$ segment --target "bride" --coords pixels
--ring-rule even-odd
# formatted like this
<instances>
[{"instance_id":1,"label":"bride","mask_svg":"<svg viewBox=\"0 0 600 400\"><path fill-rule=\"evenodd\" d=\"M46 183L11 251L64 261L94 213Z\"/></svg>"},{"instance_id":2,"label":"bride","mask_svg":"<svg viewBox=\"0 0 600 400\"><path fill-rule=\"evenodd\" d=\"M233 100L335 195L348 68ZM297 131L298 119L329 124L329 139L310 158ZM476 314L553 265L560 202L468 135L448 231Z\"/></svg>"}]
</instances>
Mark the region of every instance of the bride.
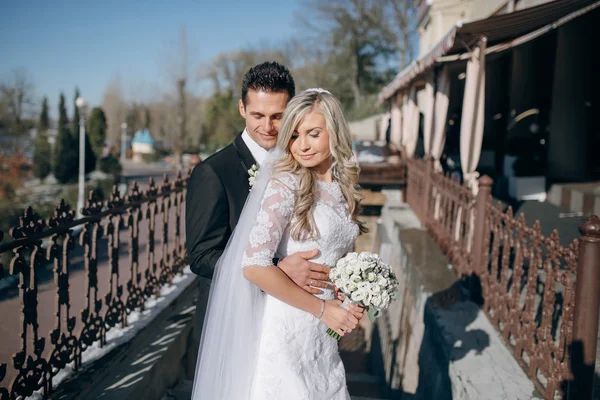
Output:
<instances>
[{"instance_id":1,"label":"bride","mask_svg":"<svg viewBox=\"0 0 600 400\"><path fill-rule=\"evenodd\" d=\"M356 305L344 310L330 285L319 295L311 295L295 284L279 268L273 268L275 258L279 259L296 252L317 248L321 251L315 262L332 266L350 250L359 233L367 231L359 220L358 168L351 158L351 136L339 102L332 94L322 89L310 89L295 96L289 103L282 119L277 146L261 166L237 226L216 268L204 324L192 396L194 400L268 400L350 399L346 386L345 372L338 350L338 342L326 333L328 326L342 336L353 331L364 311Z\"/></svg>"}]
</instances>

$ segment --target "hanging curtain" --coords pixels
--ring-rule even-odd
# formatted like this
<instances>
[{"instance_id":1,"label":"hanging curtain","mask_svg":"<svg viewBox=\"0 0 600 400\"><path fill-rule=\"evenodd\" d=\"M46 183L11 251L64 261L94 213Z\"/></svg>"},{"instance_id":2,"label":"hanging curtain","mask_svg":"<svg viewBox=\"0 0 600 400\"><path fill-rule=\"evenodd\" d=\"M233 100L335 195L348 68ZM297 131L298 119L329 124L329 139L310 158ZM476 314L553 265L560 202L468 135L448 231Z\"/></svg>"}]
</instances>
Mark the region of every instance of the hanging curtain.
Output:
<instances>
[{"instance_id":1,"label":"hanging curtain","mask_svg":"<svg viewBox=\"0 0 600 400\"><path fill-rule=\"evenodd\" d=\"M480 158L484 126L485 82L485 54L486 40L482 39L474 49L470 59L467 64L465 89L463 103L460 137L460 151L461 165L465 182L471 187L474 193L478 192L477 181L478 175L476 168Z\"/></svg>"},{"instance_id":2,"label":"hanging curtain","mask_svg":"<svg viewBox=\"0 0 600 400\"><path fill-rule=\"evenodd\" d=\"M449 104L449 98L450 80L447 66L442 66L437 75L433 125L433 137L431 147L431 154L434 160L434 166L437 171L441 171L440 157L441 157L445 144L446 138L446 123Z\"/></svg>"},{"instance_id":3,"label":"hanging curtain","mask_svg":"<svg viewBox=\"0 0 600 400\"><path fill-rule=\"evenodd\" d=\"M406 148L406 154L408 158L412 158L416 149L418 139L419 117L419 109L417 105L416 87L414 84L410 89L408 97L406 95L403 110L403 143Z\"/></svg>"},{"instance_id":4,"label":"hanging curtain","mask_svg":"<svg viewBox=\"0 0 600 400\"><path fill-rule=\"evenodd\" d=\"M391 110L390 114L391 118L391 127L390 138L391 142L398 146L402 145L401 144L401 113L400 106L398 102L398 95L393 95L391 101Z\"/></svg>"},{"instance_id":5,"label":"hanging curtain","mask_svg":"<svg viewBox=\"0 0 600 400\"><path fill-rule=\"evenodd\" d=\"M429 73L426 79L425 93L424 100L425 102L423 135L424 137L424 147L426 155L431 155L432 151L432 138L434 122L435 99L434 82L434 78L433 73Z\"/></svg>"}]
</instances>

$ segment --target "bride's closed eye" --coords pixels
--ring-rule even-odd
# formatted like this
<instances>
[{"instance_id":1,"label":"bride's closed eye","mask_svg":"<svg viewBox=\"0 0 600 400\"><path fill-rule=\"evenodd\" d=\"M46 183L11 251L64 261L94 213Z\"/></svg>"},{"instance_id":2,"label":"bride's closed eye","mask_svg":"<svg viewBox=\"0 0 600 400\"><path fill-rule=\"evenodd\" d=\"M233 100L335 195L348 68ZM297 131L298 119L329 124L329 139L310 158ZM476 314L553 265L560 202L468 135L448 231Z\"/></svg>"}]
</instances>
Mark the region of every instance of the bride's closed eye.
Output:
<instances>
[{"instance_id":1,"label":"bride's closed eye","mask_svg":"<svg viewBox=\"0 0 600 400\"><path fill-rule=\"evenodd\" d=\"M316 128L312 130L311 130L308 135L313 138L318 138L320 136L321 130L322 129Z\"/></svg>"}]
</instances>

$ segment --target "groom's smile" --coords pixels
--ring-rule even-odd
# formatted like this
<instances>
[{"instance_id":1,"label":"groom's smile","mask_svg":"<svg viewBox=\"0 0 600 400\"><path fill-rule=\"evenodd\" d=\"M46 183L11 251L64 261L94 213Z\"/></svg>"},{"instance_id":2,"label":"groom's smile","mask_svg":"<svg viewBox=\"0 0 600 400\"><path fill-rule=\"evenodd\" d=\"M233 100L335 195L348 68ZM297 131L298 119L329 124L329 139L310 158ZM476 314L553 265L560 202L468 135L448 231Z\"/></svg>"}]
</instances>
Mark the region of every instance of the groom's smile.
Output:
<instances>
[{"instance_id":1,"label":"groom's smile","mask_svg":"<svg viewBox=\"0 0 600 400\"><path fill-rule=\"evenodd\" d=\"M241 99L239 103L239 110L241 115L246 121L246 129L251 138L260 146L266 150L270 150L276 146L280 122L286 107L289 100L289 95L285 92L272 92L249 90L247 94L246 105Z\"/></svg>"}]
</instances>

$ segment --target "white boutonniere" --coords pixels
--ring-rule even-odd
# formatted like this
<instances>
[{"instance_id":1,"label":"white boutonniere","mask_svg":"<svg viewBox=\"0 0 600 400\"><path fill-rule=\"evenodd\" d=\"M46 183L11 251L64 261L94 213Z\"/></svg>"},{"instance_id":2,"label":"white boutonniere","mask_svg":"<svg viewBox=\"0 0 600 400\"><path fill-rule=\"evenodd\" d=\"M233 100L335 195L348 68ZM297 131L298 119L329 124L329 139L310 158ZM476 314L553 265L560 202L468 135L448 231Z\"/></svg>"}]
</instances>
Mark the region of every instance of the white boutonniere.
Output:
<instances>
[{"instance_id":1,"label":"white boutonniere","mask_svg":"<svg viewBox=\"0 0 600 400\"><path fill-rule=\"evenodd\" d=\"M255 164L254 163L248 171L249 177L248 179L250 188L250 190L251 190L254 184L254 183L258 176L259 172L259 167Z\"/></svg>"}]
</instances>

